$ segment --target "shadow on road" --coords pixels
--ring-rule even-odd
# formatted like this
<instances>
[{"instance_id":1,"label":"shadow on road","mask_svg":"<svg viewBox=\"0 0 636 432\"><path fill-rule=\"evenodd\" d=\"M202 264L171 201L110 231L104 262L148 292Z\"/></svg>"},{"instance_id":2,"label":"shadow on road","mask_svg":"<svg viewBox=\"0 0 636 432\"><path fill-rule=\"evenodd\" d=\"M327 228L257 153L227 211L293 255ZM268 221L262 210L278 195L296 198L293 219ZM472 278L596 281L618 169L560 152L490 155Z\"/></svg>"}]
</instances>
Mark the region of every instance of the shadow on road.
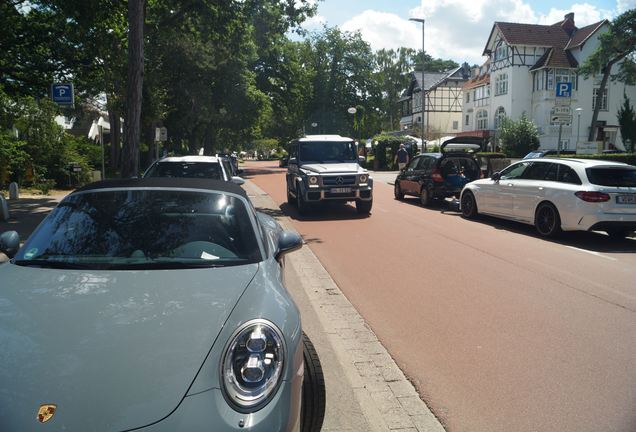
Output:
<instances>
[{"instance_id":1,"label":"shadow on road","mask_svg":"<svg viewBox=\"0 0 636 432\"><path fill-rule=\"evenodd\" d=\"M256 168L247 167L243 167L243 172L239 175L245 179L251 179L257 176L266 175L277 174L287 169L284 168L280 168L277 166L271 165L273 166L264 166Z\"/></svg>"},{"instance_id":2,"label":"shadow on road","mask_svg":"<svg viewBox=\"0 0 636 432\"><path fill-rule=\"evenodd\" d=\"M354 205L341 203L323 203L319 205L311 206L306 215L300 215L296 207L284 202L280 207L281 211L290 218L300 221L314 221L337 220L355 220L368 218L371 215L364 215L358 214Z\"/></svg>"},{"instance_id":3,"label":"shadow on road","mask_svg":"<svg viewBox=\"0 0 636 432\"><path fill-rule=\"evenodd\" d=\"M636 238L625 238L619 239L611 238L604 233L598 232L574 231L561 233L557 238L551 239L543 238L538 234L533 226L521 223L488 216L481 215L470 222L485 224L499 230L504 230L524 235L535 237L547 241L563 245L600 253L632 253L636 252Z\"/></svg>"},{"instance_id":4,"label":"shadow on road","mask_svg":"<svg viewBox=\"0 0 636 432\"><path fill-rule=\"evenodd\" d=\"M582 231L564 232L558 237L554 239L548 239L540 237L533 226L521 223L483 215L480 215L477 219L471 220L471 222L484 224L499 230L503 230L533 237L563 245L600 253L632 253L636 252L636 238L627 238L619 239L611 238L604 233L598 232L588 232ZM427 207L421 207L418 198L405 197L402 202L411 205L420 207L425 211L439 211L450 216L461 217L461 213L447 201L439 200L433 200L431 204Z\"/></svg>"}]
</instances>

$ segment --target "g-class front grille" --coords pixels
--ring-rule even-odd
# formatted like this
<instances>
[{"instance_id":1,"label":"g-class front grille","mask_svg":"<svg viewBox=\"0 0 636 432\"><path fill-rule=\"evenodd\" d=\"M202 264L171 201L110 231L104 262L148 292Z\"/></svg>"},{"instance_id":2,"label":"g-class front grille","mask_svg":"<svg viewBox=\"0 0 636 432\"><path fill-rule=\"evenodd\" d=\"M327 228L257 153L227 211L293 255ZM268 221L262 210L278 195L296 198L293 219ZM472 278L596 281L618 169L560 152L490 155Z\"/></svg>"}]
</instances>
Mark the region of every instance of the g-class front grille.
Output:
<instances>
[{"instance_id":1,"label":"g-class front grille","mask_svg":"<svg viewBox=\"0 0 636 432\"><path fill-rule=\"evenodd\" d=\"M345 175L343 176L323 176L322 181L323 179L323 185L328 186L348 186L356 184L356 175Z\"/></svg>"}]
</instances>

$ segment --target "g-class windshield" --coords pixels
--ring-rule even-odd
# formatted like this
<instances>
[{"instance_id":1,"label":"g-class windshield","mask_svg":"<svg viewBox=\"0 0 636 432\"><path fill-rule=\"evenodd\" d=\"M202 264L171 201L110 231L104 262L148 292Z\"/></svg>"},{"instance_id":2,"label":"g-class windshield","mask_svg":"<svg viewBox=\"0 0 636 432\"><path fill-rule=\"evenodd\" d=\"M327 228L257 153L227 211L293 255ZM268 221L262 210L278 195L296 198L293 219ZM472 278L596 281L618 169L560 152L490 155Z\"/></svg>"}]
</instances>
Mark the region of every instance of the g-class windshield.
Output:
<instances>
[{"instance_id":1,"label":"g-class windshield","mask_svg":"<svg viewBox=\"0 0 636 432\"><path fill-rule=\"evenodd\" d=\"M316 163L335 162L348 162L357 161L356 144L352 141L330 142L320 141L310 142L301 142L299 146L299 160L305 163L316 162Z\"/></svg>"}]
</instances>

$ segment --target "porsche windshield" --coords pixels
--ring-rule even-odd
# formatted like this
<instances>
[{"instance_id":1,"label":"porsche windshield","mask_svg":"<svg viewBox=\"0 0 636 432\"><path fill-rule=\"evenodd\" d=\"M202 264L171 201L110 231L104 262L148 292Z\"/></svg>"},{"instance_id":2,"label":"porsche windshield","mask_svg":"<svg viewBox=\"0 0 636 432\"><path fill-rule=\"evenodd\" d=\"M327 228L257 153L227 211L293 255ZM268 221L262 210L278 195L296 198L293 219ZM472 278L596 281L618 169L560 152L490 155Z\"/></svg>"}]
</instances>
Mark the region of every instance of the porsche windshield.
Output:
<instances>
[{"instance_id":1,"label":"porsche windshield","mask_svg":"<svg viewBox=\"0 0 636 432\"><path fill-rule=\"evenodd\" d=\"M63 201L43 223L15 257L15 264L54 267L104 269L215 267L259 262L261 258L260 249L248 211L242 200L233 196L220 193L177 190L134 189L93 191L72 195Z\"/></svg>"},{"instance_id":2,"label":"porsche windshield","mask_svg":"<svg viewBox=\"0 0 636 432\"><path fill-rule=\"evenodd\" d=\"M299 160L303 162L315 162L319 163L330 162L348 162L357 161L356 145L353 141L333 142L310 142L301 142L299 148Z\"/></svg>"}]
</instances>

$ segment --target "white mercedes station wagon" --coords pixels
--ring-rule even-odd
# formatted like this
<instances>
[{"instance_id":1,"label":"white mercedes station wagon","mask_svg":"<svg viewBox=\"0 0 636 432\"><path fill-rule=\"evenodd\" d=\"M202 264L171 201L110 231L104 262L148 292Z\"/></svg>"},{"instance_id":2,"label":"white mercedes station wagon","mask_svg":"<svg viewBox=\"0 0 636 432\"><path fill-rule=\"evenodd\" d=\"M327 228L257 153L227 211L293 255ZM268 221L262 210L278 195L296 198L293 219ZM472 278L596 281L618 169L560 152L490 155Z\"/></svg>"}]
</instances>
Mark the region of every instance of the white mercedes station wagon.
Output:
<instances>
[{"instance_id":1,"label":"white mercedes station wagon","mask_svg":"<svg viewBox=\"0 0 636 432\"><path fill-rule=\"evenodd\" d=\"M534 225L541 236L554 237L562 231L604 231L613 237L626 237L636 230L636 166L615 162L597 160L540 158L542 159L526 159L511 165L500 172L494 173L490 179L480 179L467 184L462 191L460 200L463 217L474 218L480 213Z\"/></svg>"}]
</instances>

